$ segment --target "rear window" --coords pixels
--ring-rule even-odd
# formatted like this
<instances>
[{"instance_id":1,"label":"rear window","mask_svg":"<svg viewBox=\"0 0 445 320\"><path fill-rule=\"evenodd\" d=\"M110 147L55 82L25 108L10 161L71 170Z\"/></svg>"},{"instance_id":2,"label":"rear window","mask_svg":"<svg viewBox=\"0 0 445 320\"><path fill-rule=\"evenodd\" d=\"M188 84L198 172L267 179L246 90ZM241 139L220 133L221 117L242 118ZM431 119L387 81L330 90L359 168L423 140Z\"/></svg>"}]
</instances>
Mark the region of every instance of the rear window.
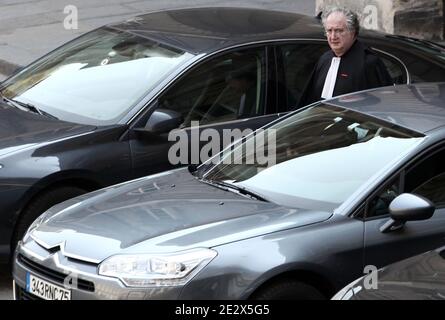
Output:
<instances>
[{"instance_id":1,"label":"rear window","mask_svg":"<svg viewBox=\"0 0 445 320\"><path fill-rule=\"evenodd\" d=\"M402 50L395 48L391 48L390 52L394 54L404 62L410 74L411 80L412 83L419 82L428 82L441 81L445 80L445 49L442 47L431 42L407 37L397 36L389 36L393 42L395 40L406 48L406 50Z\"/></svg>"}]
</instances>

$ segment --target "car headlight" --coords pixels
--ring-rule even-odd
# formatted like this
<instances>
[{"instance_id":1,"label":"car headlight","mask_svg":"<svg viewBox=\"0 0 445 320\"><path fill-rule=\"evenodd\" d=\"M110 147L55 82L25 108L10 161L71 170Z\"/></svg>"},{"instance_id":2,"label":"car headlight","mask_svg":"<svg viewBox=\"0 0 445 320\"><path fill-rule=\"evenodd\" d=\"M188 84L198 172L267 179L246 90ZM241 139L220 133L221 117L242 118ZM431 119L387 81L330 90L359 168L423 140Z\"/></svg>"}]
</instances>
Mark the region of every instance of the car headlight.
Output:
<instances>
[{"instance_id":1,"label":"car headlight","mask_svg":"<svg viewBox=\"0 0 445 320\"><path fill-rule=\"evenodd\" d=\"M132 287L174 286L184 285L188 281L208 264L218 253L213 250L204 248L168 254L153 254L121 255L112 256L101 263L98 271L100 275L118 278L127 286Z\"/></svg>"}]
</instances>

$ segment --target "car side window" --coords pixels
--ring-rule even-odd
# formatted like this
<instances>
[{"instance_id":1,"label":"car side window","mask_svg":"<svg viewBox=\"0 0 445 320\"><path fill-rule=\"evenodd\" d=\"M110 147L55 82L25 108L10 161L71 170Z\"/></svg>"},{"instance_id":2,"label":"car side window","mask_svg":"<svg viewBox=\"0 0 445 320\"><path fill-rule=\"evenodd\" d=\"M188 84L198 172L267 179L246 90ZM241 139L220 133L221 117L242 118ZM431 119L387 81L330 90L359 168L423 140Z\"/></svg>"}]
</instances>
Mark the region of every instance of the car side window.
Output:
<instances>
[{"instance_id":1,"label":"car side window","mask_svg":"<svg viewBox=\"0 0 445 320\"><path fill-rule=\"evenodd\" d=\"M429 199L437 207L445 207L445 168L443 165L445 162L445 150L442 150L435 153L418 164L408 171L407 171L405 179L405 192L417 194Z\"/></svg>"},{"instance_id":2,"label":"car side window","mask_svg":"<svg viewBox=\"0 0 445 320\"><path fill-rule=\"evenodd\" d=\"M278 103L280 111L285 111L295 106L299 100L304 89L317 62L323 53L330 49L326 43L300 43L296 44L288 44L278 47L278 54L280 55L283 66L283 80L278 82L278 90L283 92L277 95L283 99Z\"/></svg>"},{"instance_id":3,"label":"car side window","mask_svg":"<svg viewBox=\"0 0 445 320\"><path fill-rule=\"evenodd\" d=\"M443 62L445 55L443 50L431 47L430 45L420 42L415 39L401 38L397 38L397 36L387 36L391 42L392 40L397 47L390 48L390 52L402 60L408 69L412 83L422 82L445 81L445 70Z\"/></svg>"},{"instance_id":4,"label":"car side window","mask_svg":"<svg viewBox=\"0 0 445 320\"><path fill-rule=\"evenodd\" d=\"M376 50L372 50L382 61L386 67L387 70L392 79L394 84L402 84L407 83L407 76L406 71L403 65L398 61L390 56L386 54Z\"/></svg>"},{"instance_id":5,"label":"car side window","mask_svg":"<svg viewBox=\"0 0 445 320\"><path fill-rule=\"evenodd\" d=\"M445 173L441 173L427 181L413 190L412 194L413 193L420 195L430 200L435 204L436 208L445 207Z\"/></svg>"},{"instance_id":6,"label":"car side window","mask_svg":"<svg viewBox=\"0 0 445 320\"><path fill-rule=\"evenodd\" d=\"M417 194L430 200L438 208L445 207L445 168L443 164L445 161L445 150L441 150L418 162L406 170L404 177L404 185L400 189L399 177L395 178L377 193L368 203L366 217L370 218L389 214L389 205L393 199L403 192Z\"/></svg>"},{"instance_id":7,"label":"car side window","mask_svg":"<svg viewBox=\"0 0 445 320\"><path fill-rule=\"evenodd\" d=\"M393 179L384 187L369 201L367 210L366 215L367 218L371 218L375 217L382 216L389 214L389 206L392 201L400 194L400 179L398 175L397 177Z\"/></svg>"},{"instance_id":8,"label":"car side window","mask_svg":"<svg viewBox=\"0 0 445 320\"><path fill-rule=\"evenodd\" d=\"M251 117L264 114L264 97L265 75L265 48L261 48L232 52L212 59L197 67L166 92L159 100L159 108L176 111L184 117L181 127L189 127L193 121L198 121L201 125Z\"/></svg>"}]
</instances>

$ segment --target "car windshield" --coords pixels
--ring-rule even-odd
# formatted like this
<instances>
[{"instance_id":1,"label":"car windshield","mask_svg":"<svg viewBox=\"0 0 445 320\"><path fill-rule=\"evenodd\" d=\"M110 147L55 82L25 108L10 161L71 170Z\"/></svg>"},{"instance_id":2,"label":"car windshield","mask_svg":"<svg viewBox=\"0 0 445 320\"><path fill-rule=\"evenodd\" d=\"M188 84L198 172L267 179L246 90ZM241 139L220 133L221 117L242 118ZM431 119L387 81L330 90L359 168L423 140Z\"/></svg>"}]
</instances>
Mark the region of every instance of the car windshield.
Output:
<instances>
[{"instance_id":1,"label":"car windshield","mask_svg":"<svg viewBox=\"0 0 445 320\"><path fill-rule=\"evenodd\" d=\"M133 34L104 27L89 33L65 45L34 63L24 70L6 81L3 85L2 95L10 99L25 103L32 104L47 113L65 121L97 125L104 125L115 124L142 98L170 73L183 63L191 58L192 54L173 48Z\"/></svg>"},{"instance_id":2,"label":"car windshield","mask_svg":"<svg viewBox=\"0 0 445 320\"><path fill-rule=\"evenodd\" d=\"M225 150L198 169L200 178L216 183L221 182L232 184L256 193L266 199L279 204L315 210L333 210L338 207L367 181L376 177L402 157L424 139L423 135L367 115L346 109L322 104L297 113L265 130L261 139L258 131L244 142Z\"/></svg>"}]
</instances>

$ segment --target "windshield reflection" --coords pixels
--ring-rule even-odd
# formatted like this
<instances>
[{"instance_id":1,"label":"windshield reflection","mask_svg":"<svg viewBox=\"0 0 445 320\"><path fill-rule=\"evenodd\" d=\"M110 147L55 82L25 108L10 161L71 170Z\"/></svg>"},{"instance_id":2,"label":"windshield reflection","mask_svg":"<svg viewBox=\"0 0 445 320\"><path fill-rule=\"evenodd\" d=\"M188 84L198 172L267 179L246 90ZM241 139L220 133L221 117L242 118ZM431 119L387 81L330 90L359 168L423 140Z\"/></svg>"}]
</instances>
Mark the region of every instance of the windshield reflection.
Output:
<instances>
[{"instance_id":1,"label":"windshield reflection","mask_svg":"<svg viewBox=\"0 0 445 320\"><path fill-rule=\"evenodd\" d=\"M102 28L85 35L63 46L6 81L1 93L8 98L35 105L44 111L63 120L85 124L100 125L114 124L132 107L170 73L194 55L133 34L106 28Z\"/></svg>"}]
</instances>

